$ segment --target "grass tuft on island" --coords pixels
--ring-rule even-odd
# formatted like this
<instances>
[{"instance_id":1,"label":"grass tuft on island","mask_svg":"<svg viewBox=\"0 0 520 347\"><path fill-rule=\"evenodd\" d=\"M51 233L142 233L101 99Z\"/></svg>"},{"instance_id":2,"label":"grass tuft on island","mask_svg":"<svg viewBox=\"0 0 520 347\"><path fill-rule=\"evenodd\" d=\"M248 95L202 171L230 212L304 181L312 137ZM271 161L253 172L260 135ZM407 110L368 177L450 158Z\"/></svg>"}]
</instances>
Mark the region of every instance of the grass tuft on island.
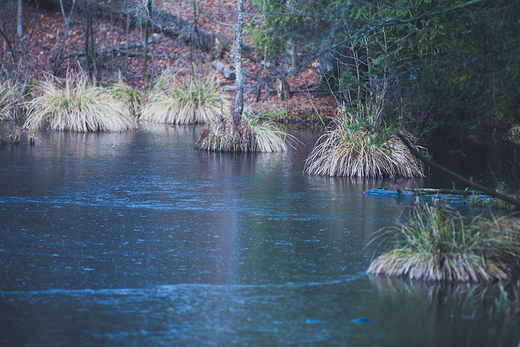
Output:
<instances>
[{"instance_id":1,"label":"grass tuft on island","mask_svg":"<svg viewBox=\"0 0 520 347\"><path fill-rule=\"evenodd\" d=\"M381 178L387 176L410 178L424 176L421 163L411 153L401 140L395 135L381 134L366 128L375 126L377 116L373 116L374 110L369 107L365 107L354 114L350 114L344 111L340 113L339 120L335 122L333 129L328 131L320 137L305 163L304 171L311 175L361 177L370 177Z\"/></svg>"},{"instance_id":2,"label":"grass tuft on island","mask_svg":"<svg viewBox=\"0 0 520 347\"><path fill-rule=\"evenodd\" d=\"M181 78L174 73L173 70L168 70L162 73L151 90L149 95L142 109L141 120L156 123L181 124L204 124L216 121L222 113L230 108L230 103L229 96L218 87L218 80L216 75L204 76L195 76L188 78Z\"/></svg>"},{"instance_id":3,"label":"grass tuft on island","mask_svg":"<svg viewBox=\"0 0 520 347\"><path fill-rule=\"evenodd\" d=\"M40 128L46 128L52 130L82 132L112 131L116 132L134 130L138 127L136 118L131 116L128 105L122 100L114 97L109 89L96 86L90 83L86 74L82 72L74 78L68 76L62 88L54 77L49 77L36 87L36 96L28 104L28 116L23 126L33 131Z\"/></svg>"},{"instance_id":4,"label":"grass tuft on island","mask_svg":"<svg viewBox=\"0 0 520 347\"><path fill-rule=\"evenodd\" d=\"M474 217L463 216L457 210L441 204L422 204L412 208L406 221L385 229L375 239L390 241L385 252L374 260L368 268L367 273L377 275L394 276L431 281L451 281L472 282L502 280L510 280L518 275L520 254L520 221L516 218L498 218L481 214Z\"/></svg>"},{"instance_id":5,"label":"grass tuft on island","mask_svg":"<svg viewBox=\"0 0 520 347\"><path fill-rule=\"evenodd\" d=\"M296 141L292 136L281 130L272 123L268 121L262 121L258 117L253 115L248 111L244 111L240 126L235 126L229 117L221 117L219 121L213 122L207 125L203 130L200 138L195 145L195 149L210 151L233 152L278 152L287 150L287 145L286 140L291 140Z\"/></svg>"}]
</instances>

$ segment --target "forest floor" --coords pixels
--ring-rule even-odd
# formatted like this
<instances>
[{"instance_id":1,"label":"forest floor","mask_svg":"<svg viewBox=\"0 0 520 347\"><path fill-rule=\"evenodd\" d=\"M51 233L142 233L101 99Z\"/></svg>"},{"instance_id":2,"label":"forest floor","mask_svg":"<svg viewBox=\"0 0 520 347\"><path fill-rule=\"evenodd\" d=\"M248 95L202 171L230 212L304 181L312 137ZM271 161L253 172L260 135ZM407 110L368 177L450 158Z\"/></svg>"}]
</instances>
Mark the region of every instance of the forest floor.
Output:
<instances>
[{"instance_id":1,"label":"forest floor","mask_svg":"<svg viewBox=\"0 0 520 347\"><path fill-rule=\"evenodd\" d=\"M14 12L15 6L14 1L2 1L0 5L1 28L19 53L18 71L22 70L30 79L41 80L53 73L54 58L58 55L65 31L65 20L60 8L37 8L34 2L23 3L24 17L24 34L20 39L13 34L15 23ZM317 124L335 115L338 104L333 96L320 96L316 91L319 78L315 68L308 66L296 75L286 79L293 91L289 100L278 101L273 84L268 96L264 87L257 96L257 88L246 87L257 82L246 75L245 105L263 117L282 122L291 122L309 125ZM153 3L155 8L172 14L213 33L232 39L234 34L233 26L236 16L236 0L207 0L199 4L200 8L194 9L190 3L179 0L157 0ZM216 73L211 66L212 56L171 37L163 36L152 44L149 49L149 69L152 79L166 69L170 68L185 69L180 74L190 75L189 70L193 69L207 73ZM130 85L141 90L145 90L142 51L134 49L128 56L124 53L99 56L97 63L102 83L114 82L121 73ZM62 79L85 68L85 57L66 57L85 50L85 18L79 11L75 10L67 33L60 63L56 76ZM94 18L94 37L97 51L143 40L143 30L139 27L129 27L124 23L108 16L104 18ZM244 59L244 69L253 75L264 76L266 69L265 65ZM14 69L9 63L6 41L3 37L0 41L0 60L3 72ZM246 22L250 23L262 19L258 9L245 7ZM233 81L220 78L219 85L234 98ZM282 72L282 63L274 62L268 73L273 76ZM226 54L222 61L231 67L232 60ZM251 44L247 31L243 43Z\"/></svg>"}]
</instances>

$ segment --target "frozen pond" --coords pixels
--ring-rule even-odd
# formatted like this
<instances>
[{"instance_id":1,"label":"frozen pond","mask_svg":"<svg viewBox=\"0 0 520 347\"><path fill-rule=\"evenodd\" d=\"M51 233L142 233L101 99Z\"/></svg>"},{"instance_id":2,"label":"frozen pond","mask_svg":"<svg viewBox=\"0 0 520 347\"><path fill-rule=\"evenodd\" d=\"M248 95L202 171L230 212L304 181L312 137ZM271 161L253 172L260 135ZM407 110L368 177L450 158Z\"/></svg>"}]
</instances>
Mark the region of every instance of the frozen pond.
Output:
<instances>
[{"instance_id":1,"label":"frozen pond","mask_svg":"<svg viewBox=\"0 0 520 347\"><path fill-rule=\"evenodd\" d=\"M374 251L365 247L370 234L391 223L406 202L364 195L363 191L380 186L381 181L315 177L302 174L303 163L318 135L309 132L294 133L308 146L282 153L256 155L196 152L193 148L201 128L143 124L137 132L105 134L37 133L39 145L0 146L0 346L303 346L516 346L520 337L517 325L498 325L489 320L485 305L473 299L471 286L428 286L369 278L365 273ZM0 133L5 139L6 127L0 123Z\"/></svg>"}]
</instances>

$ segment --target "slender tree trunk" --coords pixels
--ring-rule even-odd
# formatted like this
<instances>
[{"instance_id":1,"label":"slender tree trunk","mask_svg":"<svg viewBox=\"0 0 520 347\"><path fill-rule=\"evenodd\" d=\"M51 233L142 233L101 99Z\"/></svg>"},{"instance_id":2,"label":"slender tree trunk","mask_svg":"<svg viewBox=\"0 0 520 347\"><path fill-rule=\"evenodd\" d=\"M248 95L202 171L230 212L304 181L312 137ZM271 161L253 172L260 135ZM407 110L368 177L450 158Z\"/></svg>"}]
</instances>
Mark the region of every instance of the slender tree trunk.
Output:
<instances>
[{"instance_id":1,"label":"slender tree trunk","mask_svg":"<svg viewBox=\"0 0 520 347\"><path fill-rule=\"evenodd\" d=\"M91 60L90 43L90 14L89 3L88 0L85 9L86 22L85 27L85 45L86 63L86 67L88 71L89 75L89 79L92 80Z\"/></svg>"},{"instance_id":2,"label":"slender tree trunk","mask_svg":"<svg viewBox=\"0 0 520 347\"><path fill-rule=\"evenodd\" d=\"M56 75L58 70L61 58L61 57L67 36L70 23L75 4L75 0L72 1L72 8L71 8L68 19L66 16L62 1L60 0L60 4L63 18L64 18L65 22L65 28L61 44L59 49L58 54L56 57L55 64L53 70L53 75Z\"/></svg>"},{"instance_id":3,"label":"slender tree trunk","mask_svg":"<svg viewBox=\"0 0 520 347\"><path fill-rule=\"evenodd\" d=\"M7 52L9 56L9 52L14 66L15 65L18 63L18 55L15 49L11 43L6 33L2 29L4 26L0 18L0 34L5 40L7 48Z\"/></svg>"},{"instance_id":4,"label":"slender tree trunk","mask_svg":"<svg viewBox=\"0 0 520 347\"><path fill-rule=\"evenodd\" d=\"M233 117L233 122L236 127L241 123L241 119L243 110L243 92L244 78L242 66L242 47L243 25L243 0L237 0L237 15L236 30L233 54L234 56L236 76L236 89L234 110Z\"/></svg>"},{"instance_id":5,"label":"slender tree trunk","mask_svg":"<svg viewBox=\"0 0 520 347\"><path fill-rule=\"evenodd\" d=\"M20 39L23 35L23 27L22 23L23 17L23 13L22 0L18 0L17 19L17 34Z\"/></svg>"},{"instance_id":6,"label":"slender tree trunk","mask_svg":"<svg viewBox=\"0 0 520 347\"><path fill-rule=\"evenodd\" d=\"M131 19L130 8L128 2L128 0L126 0L125 9L127 21L126 19L126 45L125 54L124 73L126 78L128 77L129 73L129 68L128 70L129 64L129 53L130 33L130 27Z\"/></svg>"},{"instance_id":7,"label":"slender tree trunk","mask_svg":"<svg viewBox=\"0 0 520 347\"><path fill-rule=\"evenodd\" d=\"M147 86L149 85L148 64L148 42L149 32L151 24L150 18L152 13L153 5L153 0L146 0L146 10L144 28L144 36L143 59L143 72L145 84Z\"/></svg>"},{"instance_id":8,"label":"slender tree trunk","mask_svg":"<svg viewBox=\"0 0 520 347\"><path fill-rule=\"evenodd\" d=\"M94 79L93 78L94 83L99 80L99 76L97 67L96 56L96 46L94 30L94 26L93 19L92 15L90 15L90 36L91 42L90 46L91 52L90 56L92 60L93 75Z\"/></svg>"},{"instance_id":9,"label":"slender tree trunk","mask_svg":"<svg viewBox=\"0 0 520 347\"><path fill-rule=\"evenodd\" d=\"M85 8L86 21L85 36L85 43L86 63L89 75L89 79L95 83L98 77L96 62L95 49L95 40L93 26L93 20L91 10L92 10L90 0L87 0Z\"/></svg>"}]
</instances>

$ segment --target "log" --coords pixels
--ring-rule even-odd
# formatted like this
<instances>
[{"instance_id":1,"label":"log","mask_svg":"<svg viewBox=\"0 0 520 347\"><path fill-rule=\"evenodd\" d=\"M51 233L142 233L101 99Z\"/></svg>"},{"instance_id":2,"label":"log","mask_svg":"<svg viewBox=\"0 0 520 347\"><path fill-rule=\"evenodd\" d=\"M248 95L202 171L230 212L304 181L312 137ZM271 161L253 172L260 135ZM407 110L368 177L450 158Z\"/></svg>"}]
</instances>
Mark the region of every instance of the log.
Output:
<instances>
[{"instance_id":1,"label":"log","mask_svg":"<svg viewBox=\"0 0 520 347\"><path fill-rule=\"evenodd\" d=\"M404 188L409 191L410 191L419 195L424 195L445 194L454 195L469 196L482 194L481 192L473 190L459 190L447 189L425 188Z\"/></svg>"},{"instance_id":2,"label":"log","mask_svg":"<svg viewBox=\"0 0 520 347\"><path fill-rule=\"evenodd\" d=\"M228 39L199 27L178 17L160 10L153 9L151 15L151 20L153 24L152 31L156 33L160 33L184 42L189 42L207 52L212 52L217 42L225 49L228 49L230 43ZM90 0L90 7L96 9L94 15L100 17L114 19L138 27L142 23L144 23L146 14L143 10L141 4L137 2L124 0ZM39 0L40 5L48 7L60 7L60 0ZM70 10L75 0L62 0L64 9ZM76 5L81 12L84 8L84 1L76 1Z\"/></svg>"},{"instance_id":3,"label":"log","mask_svg":"<svg viewBox=\"0 0 520 347\"><path fill-rule=\"evenodd\" d=\"M131 43L127 46L128 45L122 45L110 47L102 50L96 50L95 55L99 56L107 54L111 54L115 52L125 52L127 48L138 48L144 46L144 40L142 40L137 42ZM85 50L61 56L61 59L64 59L80 57L86 55ZM160 39L164 36L159 34L155 34L147 40L149 45ZM56 56L53 60L54 61L56 60Z\"/></svg>"},{"instance_id":4,"label":"log","mask_svg":"<svg viewBox=\"0 0 520 347\"><path fill-rule=\"evenodd\" d=\"M212 67L218 72L222 74L226 79L231 80L235 80L236 77L234 73L224 64L219 60L214 60L212 63Z\"/></svg>"}]
</instances>

